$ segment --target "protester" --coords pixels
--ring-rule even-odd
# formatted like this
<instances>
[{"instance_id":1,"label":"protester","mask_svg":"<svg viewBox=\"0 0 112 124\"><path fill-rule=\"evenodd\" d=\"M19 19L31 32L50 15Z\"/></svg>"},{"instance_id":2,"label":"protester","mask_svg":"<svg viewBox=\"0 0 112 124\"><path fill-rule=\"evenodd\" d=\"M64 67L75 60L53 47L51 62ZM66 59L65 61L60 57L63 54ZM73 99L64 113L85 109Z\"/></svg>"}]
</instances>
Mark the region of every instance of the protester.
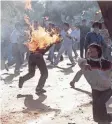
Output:
<instances>
[{"instance_id":1,"label":"protester","mask_svg":"<svg viewBox=\"0 0 112 124\"><path fill-rule=\"evenodd\" d=\"M35 74L36 65L39 69L41 74L41 76L39 80L38 84L36 88L36 93L42 92L46 92L47 91L42 88L44 87L47 77L48 79L48 70L46 66L46 64L44 60L43 56L48 50L51 46L50 46L45 49L38 49L34 52L30 51L30 53L28 63L28 70L29 72L25 75L20 77L19 80L19 88L23 88L22 87L25 81L30 80L28 79L32 78Z\"/></svg>"},{"instance_id":2,"label":"protester","mask_svg":"<svg viewBox=\"0 0 112 124\"><path fill-rule=\"evenodd\" d=\"M80 27L80 38L81 36L80 43L80 57L83 58L84 49L85 39L86 36L89 31L90 33L90 29L87 25L87 20L85 19L82 20L82 25Z\"/></svg>"},{"instance_id":3,"label":"protester","mask_svg":"<svg viewBox=\"0 0 112 124\"><path fill-rule=\"evenodd\" d=\"M88 33L86 37L86 40L85 40L85 51L87 51L88 46L93 43L99 44L103 48L103 53L105 53L105 50L107 47L106 43L104 42L104 38L102 36L101 37L100 30L102 27L101 23L98 22L94 22L92 27L93 27L93 31ZM104 54L103 55L104 55Z\"/></svg>"},{"instance_id":4,"label":"protester","mask_svg":"<svg viewBox=\"0 0 112 124\"><path fill-rule=\"evenodd\" d=\"M75 60L78 56L78 54L76 50L78 49L78 43L80 43L80 30L78 25L75 25L77 26L72 28L72 33L70 34L74 37L73 41L73 45L72 48L75 55Z\"/></svg>"},{"instance_id":5,"label":"protester","mask_svg":"<svg viewBox=\"0 0 112 124\"><path fill-rule=\"evenodd\" d=\"M58 54L54 63L54 65L57 65L59 62L59 60L62 54L66 51L67 51L67 53L72 64L72 65L76 65L75 64L72 54L72 48L73 38L75 38L71 36L72 30L71 31L70 27L68 23L65 23L63 24L64 30L61 31L61 35L63 39L63 42L60 49Z\"/></svg>"},{"instance_id":6,"label":"protester","mask_svg":"<svg viewBox=\"0 0 112 124\"><path fill-rule=\"evenodd\" d=\"M108 31L105 26L104 22L102 22L102 30L101 28L100 33L104 39L105 44L106 42L107 48L105 48L105 50L103 54L104 56L104 58L108 59L112 58L110 57L111 55L111 42Z\"/></svg>"},{"instance_id":7,"label":"protester","mask_svg":"<svg viewBox=\"0 0 112 124\"><path fill-rule=\"evenodd\" d=\"M20 51L19 46L20 35L22 35L21 32L21 28L22 28L20 23L18 21L15 25L15 28L12 33L10 37L10 40L12 44L12 52L16 65L15 64L15 69L14 73L17 74L19 74L21 63L22 65L22 60Z\"/></svg>"},{"instance_id":8,"label":"protester","mask_svg":"<svg viewBox=\"0 0 112 124\"><path fill-rule=\"evenodd\" d=\"M98 122L98 124L110 124L110 123L112 120L111 116L108 113L107 115L106 103L110 98L112 96L111 81L110 72L111 74L112 65L110 61L103 59L102 58L102 51L101 46L100 46L96 44L91 44L87 49L87 57L86 59L80 58L82 59L79 59L78 63L81 69L81 70L92 89L93 108L93 117L95 122Z\"/></svg>"}]
</instances>

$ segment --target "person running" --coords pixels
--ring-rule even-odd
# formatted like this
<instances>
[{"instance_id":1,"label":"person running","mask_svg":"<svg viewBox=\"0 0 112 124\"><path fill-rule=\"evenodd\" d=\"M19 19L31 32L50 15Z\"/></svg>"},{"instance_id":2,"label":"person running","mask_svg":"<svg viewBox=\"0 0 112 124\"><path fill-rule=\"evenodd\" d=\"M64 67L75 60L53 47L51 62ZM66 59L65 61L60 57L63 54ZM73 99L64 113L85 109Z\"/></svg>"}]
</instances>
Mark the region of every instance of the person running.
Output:
<instances>
[{"instance_id":1,"label":"person running","mask_svg":"<svg viewBox=\"0 0 112 124\"><path fill-rule=\"evenodd\" d=\"M10 39L10 40L12 44L12 54L14 58L16 64L15 67L14 74L19 74L20 72L20 68L23 62L23 58L21 54L21 46L20 48L21 44L21 38L23 35L22 28L22 24L21 26L20 22L18 22L15 24L15 28L11 34Z\"/></svg>"},{"instance_id":2,"label":"person running","mask_svg":"<svg viewBox=\"0 0 112 124\"><path fill-rule=\"evenodd\" d=\"M39 69L41 74L41 76L39 80L38 84L36 88L36 93L41 92L46 92L43 88L45 84L46 80L48 77L48 70L46 66L46 64L44 60L43 56L48 50L51 46L50 46L45 49L38 49L34 52L30 51L30 53L28 63L28 73L25 75L20 77L19 80L19 88L22 88L25 81L26 81L32 78L33 76L34 78L36 67L36 65Z\"/></svg>"},{"instance_id":3,"label":"person running","mask_svg":"<svg viewBox=\"0 0 112 124\"><path fill-rule=\"evenodd\" d=\"M65 23L63 24L64 30L61 31L61 37L63 38L63 42L60 49L58 54L54 63L54 65L57 65L59 62L61 56L66 50L67 52L67 53L72 64L72 65L76 65L75 64L72 54L72 47L73 39L72 34L71 36L72 30L70 28L69 24L67 23Z\"/></svg>"}]
</instances>

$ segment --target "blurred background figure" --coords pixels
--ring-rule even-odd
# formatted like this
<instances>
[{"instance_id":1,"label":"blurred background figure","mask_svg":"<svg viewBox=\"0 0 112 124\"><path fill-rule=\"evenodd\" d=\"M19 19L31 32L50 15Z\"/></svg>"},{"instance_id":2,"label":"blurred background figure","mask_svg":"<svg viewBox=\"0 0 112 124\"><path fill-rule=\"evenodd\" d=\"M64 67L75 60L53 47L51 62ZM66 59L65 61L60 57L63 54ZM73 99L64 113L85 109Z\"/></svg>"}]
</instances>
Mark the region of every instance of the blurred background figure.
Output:
<instances>
[{"instance_id":1,"label":"blurred background figure","mask_svg":"<svg viewBox=\"0 0 112 124\"><path fill-rule=\"evenodd\" d=\"M83 18L82 23L80 27L80 57L83 58L84 49L85 39L86 36L89 31L90 33L90 29L87 25L87 21L88 20L84 19Z\"/></svg>"}]
</instances>

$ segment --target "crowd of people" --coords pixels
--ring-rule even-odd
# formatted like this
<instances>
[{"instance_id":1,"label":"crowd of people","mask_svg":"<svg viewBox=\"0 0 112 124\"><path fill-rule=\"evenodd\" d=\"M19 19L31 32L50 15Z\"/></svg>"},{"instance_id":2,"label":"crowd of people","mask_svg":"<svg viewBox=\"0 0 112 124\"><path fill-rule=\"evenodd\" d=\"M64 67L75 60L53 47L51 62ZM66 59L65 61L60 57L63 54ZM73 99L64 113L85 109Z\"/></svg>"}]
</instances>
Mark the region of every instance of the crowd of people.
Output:
<instances>
[{"instance_id":1,"label":"crowd of people","mask_svg":"<svg viewBox=\"0 0 112 124\"><path fill-rule=\"evenodd\" d=\"M44 28L51 34L52 30L57 28L59 32L60 42L51 44L45 49L38 49L34 52L28 50L28 48L23 44L26 42L30 41L32 34L32 30L30 30L30 28L28 24L23 25L19 22L15 24L15 28L10 35L10 41L8 38L7 41L2 41L2 54L3 52L2 58L4 62L5 67L8 71L11 65L15 64L15 69L14 73L16 74L20 74L20 71L21 65L26 61L24 60L28 61L28 73L25 75L20 77L19 80L19 88L22 88L25 81L30 80L28 79L32 78L35 74L36 65L39 69L41 74L38 84L36 88L36 93L43 92L43 93L47 91L44 88L45 83L47 78L48 78L48 70L43 56L48 50L49 52L47 60L49 60L53 66L57 66L60 61L64 61L64 58L63 53L64 53L69 56L68 57L71 63L70 65L74 67L77 61L81 69L78 73L80 75L77 80L77 73L74 78L70 83L71 87L75 87L75 82L79 82L78 81L83 73L85 77L90 85L92 89L93 109L93 116L94 120L100 124L109 124L112 120L111 116L107 113L106 107L106 103L112 95L111 83L111 79L109 76L111 72L112 66L111 62L112 60L111 51L112 43L108 31L105 26L104 23L90 21L92 22L88 23L86 19L83 19L80 25L79 24L71 25L66 22L64 22L62 26L58 26L50 22L48 25L44 25ZM33 24L34 30L38 30L39 25L38 21L34 21ZM80 55L78 55L78 50L80 51ZM57 52L57 55L55 55L55 52ZM75 56L73 58L73 52ZM6 53L4 57L4 52Z\"/></svg>"}]
</instances>

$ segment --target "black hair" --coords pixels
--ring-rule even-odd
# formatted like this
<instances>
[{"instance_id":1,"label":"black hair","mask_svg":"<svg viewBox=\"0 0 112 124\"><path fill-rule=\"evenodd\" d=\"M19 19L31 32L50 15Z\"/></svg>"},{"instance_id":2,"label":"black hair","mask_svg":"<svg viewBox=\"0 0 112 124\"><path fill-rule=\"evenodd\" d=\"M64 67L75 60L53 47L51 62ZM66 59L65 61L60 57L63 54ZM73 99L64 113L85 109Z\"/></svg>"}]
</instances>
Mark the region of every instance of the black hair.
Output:
<instances>
[{"instance_id":1,"label":"black hair","mask_svg":"<svg viewBox=\"0 0 112 124\"><path fill-rule=\"evenodd\" d=\"M62 23L67 26L68 28L69 26L70 25L66 22Z\"/></svg>"},{"instance_id":2,"label":"black hair","mask_svg":"<svg viewBox=\"0 0 112 124\"><path fill-rule=\"evenodd\" d=\"M55 24L53 23L49 23L49 25L52 25L50 26L55 27Z\"/></svg>"},{"instance_id":3,"label":"black hair","mask_svg":"<svg viewBox=\"0 0 112 124\"><path fill-rule=\"evenodd\" d=\"M92 48L96 48L98 52L98 56L99 58L102 57L102 49L100 45L93 43L89 45L87 49Z\"/></svg>"},{"instance_id":4,"label":"black hair","mask_svg":"<svg viewBox=\"0 0 112 124\"><path fill-rule=\"evenodd\" d=\"M102 24L99 22L94 22L92 26L93 28L98 27L100 28L98 29L102 29Z\"/></svg>"}]
</instances>

